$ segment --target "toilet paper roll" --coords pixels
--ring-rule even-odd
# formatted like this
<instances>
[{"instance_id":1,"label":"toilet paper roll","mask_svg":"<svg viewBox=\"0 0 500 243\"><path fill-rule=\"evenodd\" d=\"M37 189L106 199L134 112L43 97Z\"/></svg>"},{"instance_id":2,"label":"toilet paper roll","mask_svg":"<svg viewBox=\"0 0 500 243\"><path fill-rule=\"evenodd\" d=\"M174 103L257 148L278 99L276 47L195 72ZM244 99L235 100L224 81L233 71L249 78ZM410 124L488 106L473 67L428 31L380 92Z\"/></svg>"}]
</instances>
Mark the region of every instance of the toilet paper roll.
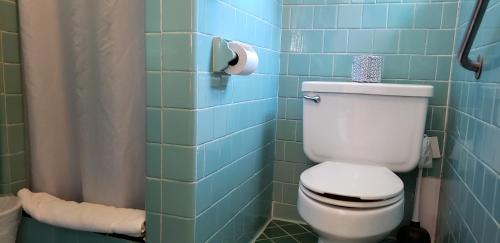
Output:
<instances>
[{"instance_id":1,"label":"toilet paper roll","mask_svg":"<svg viewBox=\"0 0 500 243\"><path fill-rule=\"evenodd\" d=\"M236 64L232 65L230 64L225 70L225 72L231 75L248 75L252 74L256 70L258 66L259 60L258 56L253 47L243 43L239 42L229 42L229 48L235 52L238 57Z\"/></svg>"}]
</instances>

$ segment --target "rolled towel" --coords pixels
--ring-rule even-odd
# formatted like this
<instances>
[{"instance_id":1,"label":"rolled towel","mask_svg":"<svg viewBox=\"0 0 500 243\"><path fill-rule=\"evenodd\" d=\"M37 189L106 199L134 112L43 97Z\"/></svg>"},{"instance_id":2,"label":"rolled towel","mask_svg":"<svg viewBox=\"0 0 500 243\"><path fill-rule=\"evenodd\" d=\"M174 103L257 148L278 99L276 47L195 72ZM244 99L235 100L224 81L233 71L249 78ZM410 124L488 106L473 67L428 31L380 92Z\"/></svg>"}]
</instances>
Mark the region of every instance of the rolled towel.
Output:
<instances>
[{"instance_id":1,"label":"rolled towel","mask_svg":"<svg viewBox=\"0 0 500 243\"><path fill-rule=\"evenodd\" d=\"M40 222L46 223L52 225L76 230L103 233L113 233L127 235L135 237L143 236L145 231L145 213L143 210L120 208L84 202L80 203L60 199L46 193L33 193L27 189L21 189L17 194L20 199L24 211Z\"/></svg>"}]
</instances>

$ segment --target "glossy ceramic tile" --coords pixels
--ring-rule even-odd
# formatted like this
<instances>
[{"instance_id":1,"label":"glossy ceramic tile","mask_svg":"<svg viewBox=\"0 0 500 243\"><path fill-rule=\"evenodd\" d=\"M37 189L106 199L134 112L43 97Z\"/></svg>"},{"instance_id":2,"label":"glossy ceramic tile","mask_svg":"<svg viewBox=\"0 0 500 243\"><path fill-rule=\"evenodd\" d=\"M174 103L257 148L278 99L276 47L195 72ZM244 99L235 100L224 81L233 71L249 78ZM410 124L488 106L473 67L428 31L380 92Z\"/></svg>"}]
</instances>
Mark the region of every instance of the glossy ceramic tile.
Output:
<instances>
[{"instance_id":1,"label":"glossy ceramic tile","mask_svg":"<svg viewBox=\"0 0 500 243\"><path fill-rule=\"evenodd\" d=\"M26 173L24 137L24 109L20 54L16 2L8 0L0 0L0 107L0 194L5 193L16 193L18 189L24 187L26 179Z\"/></svg>"},{"instance_id":2,"label":"glossy ceramic tile","mask_svg":"<svg viewBox=\"0 0 500 243\"><path fill-rule=\"evenodd\" d=\"M500 154L498 148L500 141L500 127L498 121L498 105L500 105L500 64L497 60L500 52L500 25L498 21L500 12L498 1L489 3L488 9L481 25L474 47L473 55L481 54L486 59L482 77L478 80L474 79L471 72L465 70L453 61L449 106L447 147L443 175L438 222L438 242L500 242L500 236L500 161ZM455 45L461 44L463 31L469 19L472 8L472 2L466 1L460 1L461 11L459 15Z\"/></svg>"},{"instance_id":3,"label":"glossy ceramic tile","mask_svg":"<svg viewBox=\"0 0 500 243\"><path fill-rule=\"evenodd\" d=\"M318 239L317 235L312 230L310 226L306 224L300 224L286 221L278 220L273 220L269 222L265 229L260 236L256 239L255 243L317 243ZM382 241L379 243L395 243L396 241L391 238Z\"/></svg>"},{"instance_id":4,"label":"glossy ceramic tile","mask_svg":"<svg viewBox=\"0 0 500 243\"><path fill-rule=\"evenodd\" d=\"M272 220L266 227L263 233L257 238L256 243L265 243L280 242L295 243L299 242L304 243L316 243L318 239L317 238L316 234L312 232L309 226L304 224L298 224L290 222L277 220Z\"/></svg>"},{"instance_id":5,"label":"glossy ceramic tile","mask_svg":"<svg viewBox=\"0 0 500 243\"><path fill-rule=\"evenodd\" d=\"M281 28L281 2L272 0L246 1L207 0L185 1L162 0L146 3L146 35L147 105L148 134L147 155L147 211L152 223L148 224L148 237L161 242L220 242L224 239L229 242L248 241L254 237L270 216L272 193L272 167L274 147ZM259 54L260 64L256 73L249 77L238 76L230 77L213 74L211 70L211 46L214 35L253 44ZM299 18L307 18L312 15L307 10L291 13ZM316 41L318 34L304 35L307 41ZM308 23L298 22L294 24L303 25Z\"/></svg>"}]
</instances>

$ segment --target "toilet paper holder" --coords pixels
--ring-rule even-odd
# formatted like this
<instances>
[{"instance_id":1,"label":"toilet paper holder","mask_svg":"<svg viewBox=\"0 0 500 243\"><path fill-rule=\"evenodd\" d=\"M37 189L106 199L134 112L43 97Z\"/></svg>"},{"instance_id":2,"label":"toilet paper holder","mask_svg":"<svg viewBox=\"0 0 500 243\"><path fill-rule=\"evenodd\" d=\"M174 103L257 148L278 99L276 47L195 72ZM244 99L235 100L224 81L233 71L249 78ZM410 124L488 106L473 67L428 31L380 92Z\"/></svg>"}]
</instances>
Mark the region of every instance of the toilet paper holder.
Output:
<instances>
[{"instance_id":1,"label":"toilet paper holder","mask_svg":"<svg viewBox=\"0 0 500 243\"><path fill-rule=\"evenodd\" d=\"M233 65L238 62L238 56L229 46L229 41L224 39L220 37L214 37L212 43L212 71L218 73L224 72L224 71L229 65Z\"/></svg>"}]
</instances>

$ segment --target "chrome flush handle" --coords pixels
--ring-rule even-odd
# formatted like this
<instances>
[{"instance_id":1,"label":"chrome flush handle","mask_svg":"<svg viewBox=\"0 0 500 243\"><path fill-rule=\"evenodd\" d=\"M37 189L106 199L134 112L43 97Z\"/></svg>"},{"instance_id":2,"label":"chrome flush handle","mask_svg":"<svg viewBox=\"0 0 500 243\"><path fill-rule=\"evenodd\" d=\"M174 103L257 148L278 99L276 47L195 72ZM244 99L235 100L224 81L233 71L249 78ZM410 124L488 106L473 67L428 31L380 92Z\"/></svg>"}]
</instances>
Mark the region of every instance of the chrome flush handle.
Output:
<instances>
[{"instance_id":1,"label":"chrome flush handle","mask_svg":"<svg viewBox=\"0 0 500 243\"><path fill-rule=\"evenodd\" d=\"M307 100L313 101L315 103L320 103L321 99L320 96L312 96L304 95L303 98Z\"/></svg>"}]
</instances>

